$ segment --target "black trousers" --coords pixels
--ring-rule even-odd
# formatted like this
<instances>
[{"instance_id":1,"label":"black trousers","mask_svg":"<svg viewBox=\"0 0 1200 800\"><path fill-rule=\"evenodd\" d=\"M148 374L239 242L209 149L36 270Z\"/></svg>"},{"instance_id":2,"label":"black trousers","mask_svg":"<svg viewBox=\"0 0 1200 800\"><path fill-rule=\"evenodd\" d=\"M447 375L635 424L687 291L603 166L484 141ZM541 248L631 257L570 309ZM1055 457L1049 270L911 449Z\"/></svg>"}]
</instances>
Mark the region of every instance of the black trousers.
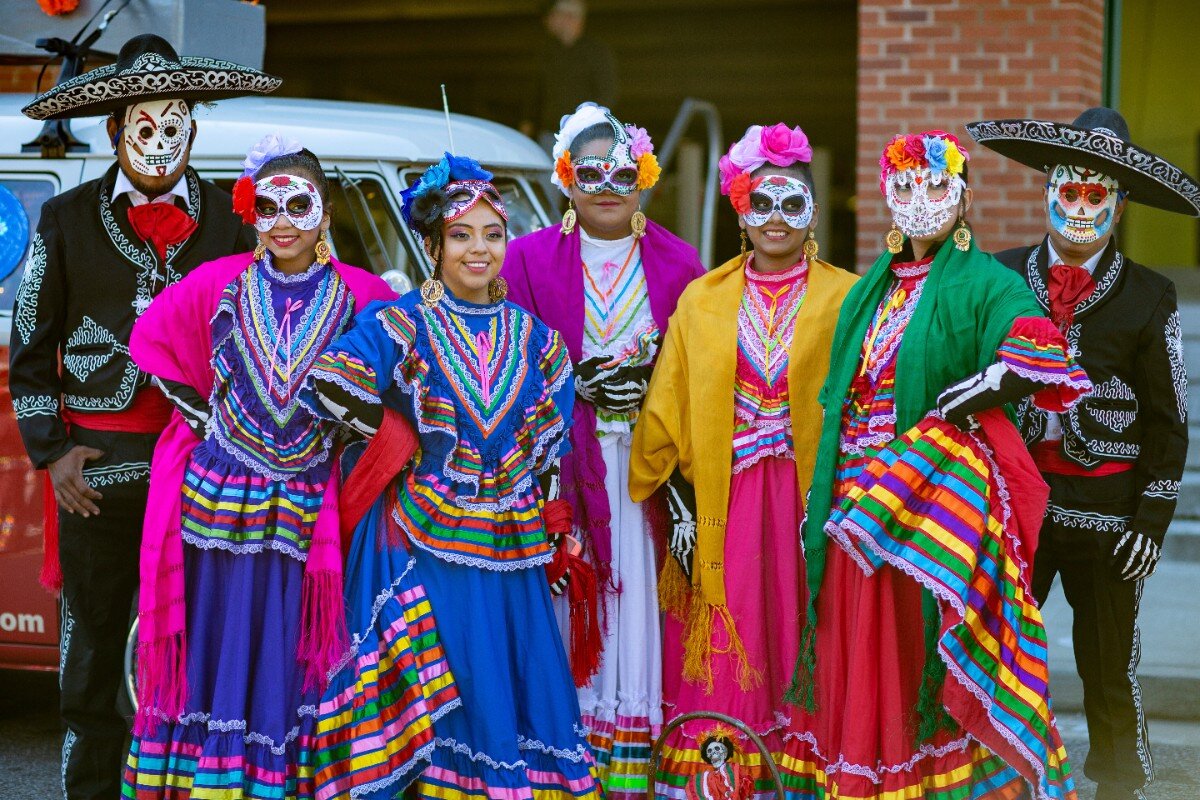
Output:
<instances>
[{"instance_id":1,"label":"black trousers","mask_svg":"<svg viewBox=\"0 0 1200 800\"><path fill-rule=\"evenodd\" d=\"M114 800L120 796L121 773L127 750L129 727L123 714L124 654L137 589L139 552L148 485L148 462L156 436L86 431L73 428L72 440L105 451L105 457L86 466L84 475L104 498L97 502L101 514L87 518L59 510L59 550L63 579L60 649L60 710L66 729L62 752L63 790L68 800Z\"/></svg>"},{"instance_id":2,"label":"black trousers","mask_svg":"<svg viewBox=\"0 0 1200 800\"><path fill-rule=\"evenodd\" d=\"M1051 488L1050 508L1041 531L1033 572L1033 591L1040 605L1045 602L1057 574L1073 613L1072 638L1077 671L1082 681L1090 747L1083 773L1106 789L1129 797L1148 782L1152 774L1152 760L1136 674L1141 649L1136 621L1142 590L1142 581L1124 581L1115 576L1109 559L1124 527L1123 521L1132 512L1133 498L1118 493L1127 477L1087 478L1047 475ZM1089 498L1108 498L1088 503L1088 511L1079 510Z\"/></svg>"}]
</instances>

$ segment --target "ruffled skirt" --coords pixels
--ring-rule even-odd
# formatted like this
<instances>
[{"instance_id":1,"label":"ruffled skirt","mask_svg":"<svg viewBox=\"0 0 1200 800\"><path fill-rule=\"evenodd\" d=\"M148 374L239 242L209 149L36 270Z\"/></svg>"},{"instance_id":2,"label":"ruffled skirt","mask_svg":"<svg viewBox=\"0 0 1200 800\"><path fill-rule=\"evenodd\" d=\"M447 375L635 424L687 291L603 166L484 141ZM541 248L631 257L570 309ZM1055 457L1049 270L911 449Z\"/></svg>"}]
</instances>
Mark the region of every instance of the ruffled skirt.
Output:
<instances>
[{"instance_id":1,"label":"ruffled skirt","mask_svg":"<svg viewBox=\"0 0 1200 800\"><path fill-rule=\"evenodd\" d=\"M301 620L304 563L280 552L242 553L185 546L187 617L187 671L189 691L184 713L175 720L161 721L152 732L133 740L124 775L123 797L138 800L178 799L269 800L312 797L311 749L317 711L317 692L303 692L303 672L296 659Z\"/></svg>"}]
</instances>

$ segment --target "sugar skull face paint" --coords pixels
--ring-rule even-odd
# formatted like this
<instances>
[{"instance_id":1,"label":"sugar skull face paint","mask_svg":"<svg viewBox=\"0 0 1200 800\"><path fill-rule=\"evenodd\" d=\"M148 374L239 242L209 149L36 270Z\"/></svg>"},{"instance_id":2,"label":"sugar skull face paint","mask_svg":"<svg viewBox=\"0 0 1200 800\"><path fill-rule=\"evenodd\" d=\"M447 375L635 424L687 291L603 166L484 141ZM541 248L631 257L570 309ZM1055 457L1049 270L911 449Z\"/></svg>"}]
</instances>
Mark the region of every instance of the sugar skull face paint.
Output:
<instances>
[{"instance_id":1,"label":"sugar skull face paint","mask_svg":"<svg viewBox=\"0 0 1200 800\"><path fill-rule=\"evenodd\" d=\"M777 175L766 175L749 194L750 211L741 216L747 224L754 227L764 226L776 211L787 225L798 230L803 230L810 225L813 215L813 201L810 189L803 181L793 177Z\"/></svg>"},{"instance_id":2,"label":"sugar skull face paint","mask_svg":"<svg viewBox=\"0 0 1200 800\"><path fill-rule=\"evenodd\" d=\"M124 141L128 158L133 169L141 174L152 177L161 177L175 172L183 163L191 133L192 122L190 112L186 104L179 100L162 100L136 104L127 109L121 135Z\"/></svg>"},{"instance_id":3,"label":"sugar skull face paint","mask_svg":"<svg viewBox=\"0 0 1200 800\"><path fill-rule=\"evenodd\" d=\"M320 226L323 216L323 204L318 190L308 179L288 174L267 176L255 183L255 205L256 217L254 225L259 232L266 233L274 227L282 214L299 230L308 231Z\"/></svg>"},{"instance_id":4,"label":"sugar skull face paint","mask_svg":"<svg viewBox=\"0 0 1200 800\"><path fill-rule=\"evenodd\" d=\"M961 177L941 170L933 173L928 167L895 172L887 175L885 191L886 201L897 227L909 238L924 238L936 233L955 216L965 185Z\"/></svg>"},{"instance_id":5,"label":"sugar skull face paint","mask_svg":"<svg viewBox=\"0 0 1200 800\"><path fill-rule=\"evenodd\" d=\"M1109 233L1116 218L1116 208L1121 196L1116 180L1104 174L1083 168L1065 165L1057 165L1051 170L1047 188L1047 202L1051 224L1068 241L1078 244L1089 244L1097 241Z\"/></svg>"}]
</instances>

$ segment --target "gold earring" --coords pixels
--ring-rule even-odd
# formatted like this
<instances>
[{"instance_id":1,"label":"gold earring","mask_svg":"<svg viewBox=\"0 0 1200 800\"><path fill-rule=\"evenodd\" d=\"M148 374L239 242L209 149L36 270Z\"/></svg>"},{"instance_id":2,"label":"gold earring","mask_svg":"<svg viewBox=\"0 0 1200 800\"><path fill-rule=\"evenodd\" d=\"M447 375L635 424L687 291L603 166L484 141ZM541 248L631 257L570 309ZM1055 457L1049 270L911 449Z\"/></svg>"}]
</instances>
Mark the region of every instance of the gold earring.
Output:
<instances>
[{"instance_id":1,"label":"gold earring","mask_svg":"<svg viewBox=\"0 0 1200 800\"><path fill-rule=\"evenodd\" d=\"M576 225L577 216L573 206L573 201L569 201L568 208L563 215L562 220L561 231L562 235L569 235L573 233Z\"/></svg>"},{"instance_id":2,"label":"gold earring","mask_svg":"<svg viewBox=\"0 0 1200 800\"><path fill-rule=\"evenodd\" d=\"M328 242L326 231L322 231L315 247L315 260L319 265L324 266L329 263L332 255L330 246Z\"/></svg>"},{"instance_id":3,"label":"gold earring","mask_svg":"<svg viewBox=\"0 0 1200 800\"><path fill-rule=\"evenodd\" d=\"M428 307L436 306L445 296L445 288L441 280L436 277L430 277L422 283L420 291L424 304Z\"/></svg>"},{"instance_id":4,"label":"gold earring","mask_svg":"<svg viewBox=\"0 0 1200 800\"><path fill-rule=\"evenodd\" d=\"M892 227L885 236L884 240L888 251L893 254L897 254L903 249L904 241L904 236L894 222Z\"/></svg>"},{"instance_id":5,"label":"gold earring","mask_svg":"<svg viewBox=\"0 0 1200 800\"><path fill-rule=\"evenodd\" d=\"M262 261L266 254L267 250L266 244L259 240L254 250L253 255L255 261Z\"/></svg>"},{"instance_id":6,"label":"gold earring","mask_svg":"<svg viewBox=\"0 0 1200 800\"><path fill-rule=\"evenodd\" d=\"M971 231L964 219L960 217L958 224L953 234L953 239L956 249L963 252L968 251L970 248L972 237Z\"/></svg>"},{"instance_id":7,"label":"gold earring","mask_svg":"<svg viewBox=\"0 0 1200 800\"><path fill-rule=\"evenodd\" d=\"M740 254L742 257L746 256L748 249L748 241L747 234L743 228L740 232Z\"/></svg>"},{"instance_id":8,"label":"gold earring","mask_svg":"<svg viewBox=\"0 0 1200 800\"><path fill-rule=\"evenodd\" d=\"M498 303L502 301L506 298L508 287L507 281L503 277L498 277L489 282L488 289L489 300L493 303Z\"/></svg>"},{"instance_id":9,"label":"gold earring","mask_svg":"<svg viewBox=\"0 0 1200 800\"><path fill-rule=\"evenodd\" d=\"M811 260L816 258L819 252L819 245L815 237L815 233L810 229L806 238L803 244L803 251L807 259Z\"/></svg>"},{"instance_id":10,"label":"gold earring","mask_svg":"<svg viewBox=\"0 0 1200 800\"><path fill-rule=\"evenodd\" d=\"M635 239L639 239L643 237L646 229L647 219L645 215L642 211L638 210L632 215L631 224L633 235Z\"/></svg>"}]
</instances>

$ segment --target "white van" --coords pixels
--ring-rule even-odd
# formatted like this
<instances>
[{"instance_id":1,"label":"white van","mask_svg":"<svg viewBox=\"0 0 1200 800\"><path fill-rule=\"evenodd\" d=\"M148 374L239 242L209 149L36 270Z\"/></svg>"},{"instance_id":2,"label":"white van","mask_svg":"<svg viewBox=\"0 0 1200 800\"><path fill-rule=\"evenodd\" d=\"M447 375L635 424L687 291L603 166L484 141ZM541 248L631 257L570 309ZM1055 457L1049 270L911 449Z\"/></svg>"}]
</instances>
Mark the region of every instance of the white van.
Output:
<instances>
[{"instance_id":1,"label":"white van","mask_svg":"<svg viewBox=\"0 0 1200 800\"><path fill-rule=\"evenodd\" d=\"M267 97L231 99L193 111L199 127L190 162L199 174L229 190L240 173L245 152L265 134L277 131L295 138L319 157L328 174L332 198L331 246L339 260L375 271L401 294L427 278L432 266L401 219L399 193L450 147L452 133L456 153L471 156L492 171L509 213L509 237L516 237L544 227L552 216L540 183L553 167L548 157L533 141L502 125L467 116L452 115L450 135L441 112L372 104ZM8 389L8 347L13 302L42 204L51 197L104 174L114 160L101 117L72 120L72 132L91 150L48 159L36 152L22 153L22 146L35 138L43 126L19 113L29 95L0 95L0 278L0 669L58 669L58 625L55 601L36 583L41 561L43 477L31 470L17 431Z\"/></svg>"}]
</instances>

